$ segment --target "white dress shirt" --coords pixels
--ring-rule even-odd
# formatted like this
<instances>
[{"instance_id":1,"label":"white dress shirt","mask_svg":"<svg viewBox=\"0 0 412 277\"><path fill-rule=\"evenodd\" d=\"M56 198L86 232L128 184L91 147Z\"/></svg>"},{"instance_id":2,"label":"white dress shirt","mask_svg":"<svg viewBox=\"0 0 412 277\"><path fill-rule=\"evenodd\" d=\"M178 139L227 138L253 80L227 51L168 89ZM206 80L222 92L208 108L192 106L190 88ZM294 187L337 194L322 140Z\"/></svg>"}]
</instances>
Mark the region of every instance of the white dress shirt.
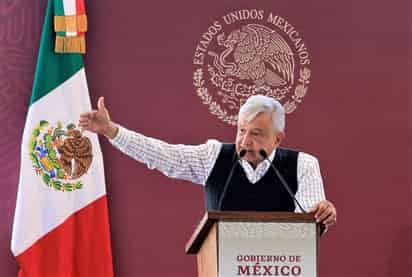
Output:
<instances>
[{"instance_id":1,"label":"white dress shirt","mask_svg":"<svg viewBox=\"0 0 412 277\"><path fill-rule=\"evenodd\" d=\"M205 185L217 159L221 149L222 143L216 140L208 140L205 144L195 145L169 144L163 141L153 138L148 137L119 126L118 134L110 142L118 149L136 160L145 164L151 169L157 169L168 177L181 179L190 181L198 184ZM295 196L304 209L308 210L320 201L325 199L323 184L318 161L315 157L306 153L299 152L297 164L297 173L298 189ZM246 160L240 160L241 165L246 174L248 179L252 185L259 181L265 174L271 165L266 159L259 163L255 170ZM273 161L276 150L274 150L269 157L269 161ZM296 208L295 212L300 212L300 208Z\"/></svg>"}]
</instances>

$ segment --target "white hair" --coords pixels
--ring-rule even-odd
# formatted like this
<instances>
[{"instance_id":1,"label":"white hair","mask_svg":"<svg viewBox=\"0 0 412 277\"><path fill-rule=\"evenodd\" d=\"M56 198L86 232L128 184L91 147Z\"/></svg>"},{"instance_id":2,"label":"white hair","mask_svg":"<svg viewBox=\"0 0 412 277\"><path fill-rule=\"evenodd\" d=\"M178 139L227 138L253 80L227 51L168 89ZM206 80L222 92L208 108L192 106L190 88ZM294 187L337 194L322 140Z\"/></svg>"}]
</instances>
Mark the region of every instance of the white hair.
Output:
<instances>
[{"instance_id":1,"label":"white hair","mask_svg":"<svg viewBox=\"0 0 412 277\"><path fill-rule=\"evenodd\" d=\"M285 128L285 111L281 103L274 99L270 97L262 95L255 95L248 98L246 102L240 107L238 118L240 119L241 115L248 122L252 120L260 113L266 112L270 112L272 116L272 121L274 130L283 132Z\"/></svg>"}]
</instances>

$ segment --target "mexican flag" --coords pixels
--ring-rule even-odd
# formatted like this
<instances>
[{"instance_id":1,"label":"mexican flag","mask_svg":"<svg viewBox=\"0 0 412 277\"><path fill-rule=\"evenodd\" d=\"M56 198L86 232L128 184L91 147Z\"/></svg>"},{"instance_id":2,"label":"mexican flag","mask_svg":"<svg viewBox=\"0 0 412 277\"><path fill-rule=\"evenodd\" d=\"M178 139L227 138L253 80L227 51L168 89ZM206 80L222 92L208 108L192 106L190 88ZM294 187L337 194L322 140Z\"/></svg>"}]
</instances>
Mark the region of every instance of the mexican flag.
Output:
<instances>
[{"instance_id":1,"label":"mexican flag","mask_svg":"<svg viewBox=\"0 0 412 277\"><path fill-rule=\"evenodd\" d=\"M11 244L12 251L20 267L19 276L113 276L113 272L105 180L102 155L97 136L88 132L83 132L77 128L80 113L91 109L83 61L81 54L56 54L56 13L59 9L73 19L72 12L77 13L79 0L49 0L42 33L31 99L22 140L19 184ZM76 37L85 33L68 30L66 35ZM71 47L62 47L67 50ZM84 13L84 2L82 8Z\"/></svg>"}]
</instances>

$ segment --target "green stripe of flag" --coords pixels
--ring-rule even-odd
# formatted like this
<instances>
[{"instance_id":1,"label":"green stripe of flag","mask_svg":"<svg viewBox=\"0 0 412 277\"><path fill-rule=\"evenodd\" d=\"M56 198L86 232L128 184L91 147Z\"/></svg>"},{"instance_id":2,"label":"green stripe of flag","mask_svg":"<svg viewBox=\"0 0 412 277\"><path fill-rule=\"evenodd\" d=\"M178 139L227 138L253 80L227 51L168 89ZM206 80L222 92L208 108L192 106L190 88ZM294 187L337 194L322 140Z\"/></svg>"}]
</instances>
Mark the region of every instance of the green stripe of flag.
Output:
<instances>
[{"instance_id":1,"label":"green stripe of flag","mask_svg":"<svg viewBox=\"0 0 412 277\"><path fill-rule=\"evenodd\" d=\"M64 5L63 0L54 0L54 15L59 16L64 16ZM64 36L66 36L66 33L64 32L57 32L57 35Z\"/></svg>"},{"instance_id":2,"label":"green stripe of flag","mask_svg":"<svg viewBox=\"0 0 412 277\"><path fill-rule=\"evenodd\" d=\"M63 0L54 0L54 9L55 15L59 16L63 16L65 15L64 12L64 7Z\"/></svg>"},{"instance_id":3,"label":"green stripe of flag","mask_svg":"<svg viewBox=\"0 0 412 277\"><path fill-rule=\"evenodd\" d=\"M57 54L54 52L55 38L53 19L54 1L48 1L47 9L42 32L34 80L30 105L49 93L68 79L81 69L83 66L83 59L81 54Z\"/></svg>"}]
</instances>

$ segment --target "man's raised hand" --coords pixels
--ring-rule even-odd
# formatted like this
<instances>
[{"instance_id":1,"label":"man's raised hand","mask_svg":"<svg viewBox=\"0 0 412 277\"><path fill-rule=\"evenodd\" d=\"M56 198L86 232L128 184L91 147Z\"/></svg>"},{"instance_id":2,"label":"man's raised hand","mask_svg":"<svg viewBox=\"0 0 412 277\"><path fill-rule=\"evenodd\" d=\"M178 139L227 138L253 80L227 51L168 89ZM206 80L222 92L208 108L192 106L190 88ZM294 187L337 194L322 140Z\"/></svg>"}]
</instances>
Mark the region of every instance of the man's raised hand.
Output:
<instances>
[{"instance_id":1,"label":"man's raised hand","mask_svg":"<svg viewBox=\"0 0 412 277\"><path fill-rule=\"evenodd\" d=\"M78 124L81 129L90 131L99 134L104 135L111 139L115 137L117 133L118 129L117 125L111 121L109 113L105 106L103 97L99 97L97 105L98 109L87 112L81 113L79 120L79 124Z\"/></svg>"}]
</instances>

